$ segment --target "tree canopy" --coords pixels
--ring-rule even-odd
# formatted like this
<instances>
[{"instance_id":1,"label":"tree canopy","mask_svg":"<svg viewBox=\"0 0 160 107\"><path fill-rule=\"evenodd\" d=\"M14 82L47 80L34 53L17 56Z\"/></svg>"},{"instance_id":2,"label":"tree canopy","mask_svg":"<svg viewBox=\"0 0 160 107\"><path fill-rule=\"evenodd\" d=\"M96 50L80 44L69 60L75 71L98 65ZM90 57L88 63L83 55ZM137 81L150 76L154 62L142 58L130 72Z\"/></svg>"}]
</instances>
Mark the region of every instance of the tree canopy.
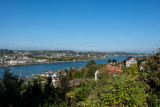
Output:
<instances>
[{"instance_id":1,"label":"tree canopy","mask_svg":"<svg viewBox=\"0 0 160 107\"><path fill-rule=\"evenodd\" d=\"M86 67L88 67L92 65L95 65L96 64L94 60L89 60L91 61L87 63Z\"/></svg>"}]
</instances>

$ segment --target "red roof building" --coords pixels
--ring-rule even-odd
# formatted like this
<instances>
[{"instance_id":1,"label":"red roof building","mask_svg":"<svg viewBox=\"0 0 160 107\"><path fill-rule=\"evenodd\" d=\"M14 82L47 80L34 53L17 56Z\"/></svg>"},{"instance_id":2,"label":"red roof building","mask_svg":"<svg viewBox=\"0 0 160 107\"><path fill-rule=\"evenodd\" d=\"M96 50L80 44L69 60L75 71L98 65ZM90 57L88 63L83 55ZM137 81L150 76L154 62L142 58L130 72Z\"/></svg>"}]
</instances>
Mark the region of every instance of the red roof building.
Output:
<instances>
[{"instance_id":1,"label":"red roof building","mask_svg":"<svg viewBox=\"0 0 160 107\"><path fill-rule=\"evenodd\" d=\"M104 72L109 71L109 74L112 76L117 73L121 73L122 72L121 68L122 70L121 65L121 64L118 66L116 66L106 65L105 69L101 70L98 70L99 74L100 73Z\"/></svg>"},{"instance_id":2,"label":"red roof building","mask_svg":"<svg viewBox=\"0 0 160 107\"><path fill-rule=\"evenodd\" d=\"M106 65L105 69L99 70L98 69L95 73L95 81L97 81L97 77L98 73L100 73L104 72L109 71L109 75L112 76L114 76L116 74L120 74L122 72L121 68L121 64L118 66L116 66Z\"/></svg>"},{"instance_id":3,"label":"red roof building","mask_svg":"<svg viewBox=\"0 0 160 107\"><path fill-rule=\"evenodd\" d=\"M108 65L105 67L105 71L111 71L118 72L122 72L121 68L121 64L118 66L114 66Z\"/></svg>"}]
</instances>

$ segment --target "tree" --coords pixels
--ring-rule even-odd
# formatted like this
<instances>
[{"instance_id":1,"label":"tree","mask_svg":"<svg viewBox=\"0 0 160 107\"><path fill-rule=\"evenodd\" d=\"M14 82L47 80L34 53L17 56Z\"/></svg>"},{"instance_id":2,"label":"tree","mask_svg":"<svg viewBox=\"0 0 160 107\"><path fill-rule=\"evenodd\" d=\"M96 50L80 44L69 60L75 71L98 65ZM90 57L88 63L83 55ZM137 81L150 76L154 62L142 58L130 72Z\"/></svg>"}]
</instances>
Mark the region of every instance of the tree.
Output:
<instances>
[{"instance_id":1,"label":"tree","mask_svg":"<svg viewBox=\"0 0 160 107\"><path fill-rule=\"evenodd\" d=\"M118 61L115 59L113 59L112 62L116 63Z\"/></svg>"},{"instance_id":2,"label":"tree","mask_svg":"<svg viewBox=\"0 0 160 107\"><path fill-rule=\"evenodd\" d=\"M109 63L111 62L111 59L110 59L106 62Z\"/></svg>"},{"instance_id":3,"label":"tree","mask_svg":"<svg viewBox=\"0 0 160 107\"><path fill-rule=\"evenodd\" d=\"M55 87L53 85L52 81L52 77L48 77L47 80L47 82L44 87L45 98L45 102L49 105L54 104L54 103L56 100L56 96Z\"/></svg>"},{"instance_id":4,"label":"tree","mask_svg":"<svg viewBox=\"0 0 160 107\"><path fill-rule=\"evenodd\" d=\"M9 69L7 67L4 72L3 78L0 83L0 106L6 106L4 107L10 106L17 107L21 105L22 103L22 97L21 93L22 89L21 87L23 82L23 80L19 79L18 76L13 75L10 71L9 73ZM18 102L20 103L15 103Z\"/></svg>"},{"instance_id":5,"label":"tree","mask_svg":"<svg viewBox=\"0 0 160 107\"><path fill-rule=\"evenodd\" d=\"M31 106L32 107L36 107L43 106L45 104L45 100L44 93L42 89L41 83L36 79L33 81L33 85L29 84L26 89L24 93L23 94L23 98L24 106L26 107Z\"/></svg>"},{"instance_id":6,"label":"tree","mask_svg":"<svg viewBox=\"0 0 160 107\"><path fill-rule=\"evenodd\" d=\"M91 61L87 63L86 67L88 67L92 65L95 65L96 64L94 60L91 60Z\"/></svg>"},{"instance_id":7,"label":"tree","mask_svg":"<svg viewBox=\"0 0 160 107\"><path fill-rule=\"evenodd\" d=\"M138 72L138 69L137 64L133 64L135 65L131 66L127 69L129 69L130 76L131 74L133 77L137 77L135 76L139 74Z\"/></svg>"},{"instance_id":8,"label":"tree","mask_svg":"<svg viewBox=\"0 0 160 107\"><path fill-rule=\"evenodd\" d=\"M60 87L64 93L69 90L69 85L70 85L69 81L66 76L63 76L60 80Z\"/></svg>"},{"instance_id":9,"label":"tree","mask_svg":"<svg viewBox=\"0 0 160 107\"><path fill-rule=\"evenodd\" d=\"M87 71L86 77L90 78L95 76L94 75L94 74L97 70L97 66L96 65L93 65L89 66L89 67Z\"/></svg>"},{"instance_id":10,"label":"tree","mask_svg":"<svg viewBox=\"0 0 160 107\"><path fill-rule=\"evenodd\" d=\"M123 75L117 76L119 75L116 75L112 77L109 76L108 72L104 72L106 73L99 74L98 77L98 81L91 81L86 83L88 84L83 84L76 88L66 94L67 101L69 104L69 106L97 106L101 107L108 106L120 106L118 107L127 106L147 106L146 100L148 97L146 93L146 91L148 88L140 82L139 81L135 81L134 78L127 76Z\"/></svg>"},{"instance_id":11,"label":"tree","mask_svg":"<svg viewBox=\"0 0 160 107\"><path fill-rule=\"evenodd\" d=\"M75 73L75 72L79 71L76 69L71 67L67 74L67 79L70 80L74 79Z\"/></svg>"}]
</instances>

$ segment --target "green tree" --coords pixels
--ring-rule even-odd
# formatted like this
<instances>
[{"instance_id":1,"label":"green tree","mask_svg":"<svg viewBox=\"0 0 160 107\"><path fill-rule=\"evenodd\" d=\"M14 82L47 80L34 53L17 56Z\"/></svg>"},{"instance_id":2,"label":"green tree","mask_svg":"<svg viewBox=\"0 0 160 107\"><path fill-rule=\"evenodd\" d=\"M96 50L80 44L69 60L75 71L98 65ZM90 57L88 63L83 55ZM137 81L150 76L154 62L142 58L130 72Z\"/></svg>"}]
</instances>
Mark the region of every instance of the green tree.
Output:
<instances>
[{"instance_id":1,"label":"green tree","mask_svg":"<svg viewBox=\"0 0 160 107\"><path fill-rule=\"evenodd\" d=\"M106 73L99 74L98 77L98 81L91 81L86 83L88 84L83 84L78 87L79 88L74 89L66 94L67 102L69 102L69 106L96 106L100 107L109 106L120 106L118 107L127 106L147 106L146 99L147 101L148 96L146 93L146 89L147 91L149 87L142 84L141 82L137 81L132 77L127 76L123 75L116 75L112 77L109 76L108 72L104 72Z\"/></svg>"},{"instance_id":2,"label":"green tree","mask_svg":"<svg viewBox=\"0 0 160 107\"><path fill-rule=\"evenodd\" d=\"M128 69L131 76L132 75L134 77L138 76L139 72L138 74L138 68L137 64L133 64L135 65L129 67Z\"/></svg>"},{"instance_id":3,"label":"green tree","mask_svg":"<svg viewBox=\"0 0 160 107\"><path fill-rule=\"evenodd\" d=\"M86 67L88 67L92 65L95 65L96 64L94 60L91 60L91 61L87 63Z\"/></svg>"},{"instance_id":4,"label":"green tree","mask_svg":"<svg viewBox=\"0 0 160 107\"><path fill-rule=\"evenodd\" d=\"M86 77L90 78L95 76L94 75L94 74L97 70L97 66L96 65L92 65L90 66L89 66L88 70L85 72L87 72Z\"/></svg>"},{"instance_id":5,"label":"green tree","mask_svg":"<svg viewBox=\"0 0 160 107\"><path fill-rule=\"evenodd\" d=\"M3 77L0 83L0 106L8 107L10 106L17 107L21 106L22 102L22 97L21 93L22 89L21 87L23 82L23 80L19 79L18 76L13 75L11 72L10 73L8 68L6 69L5 69ZM18 103L15 102L20 102Z\"/></svg>"},{"instance_id":6,"label":"green tree","mask_svg":"<svg viewBox=\"0 0 160 107\"><path fill-rule=\"evenodd\" d=\"M106 62L109 63L111 62L111 59L110 59Z\"/></svg>"},{"instance_id":7,"label":"green tree","mask_svg":"<svg viewBox=\"0 0 160 107\"><path fill-rule=\"evenodd\" d=\"M60 80L60 87L61 89L64 93L65 95L65 92L69 90L70 89L70 85L69 81L66 76L63 76Z\"/></svg>"},{"instance_id":8,"label":"green tree","mask_svg":"<svg viewBox=\"0 0 160 107\"><path fill-rule=\"evenodd\" d=\"M155 54L151 55L147 58L145 65L144 66L145 71L144 69L144 71L139 71L141 72L141 76L140 78L143 82L148 84L151 88L150 92L149 90L150 96L150 98L148 100L148 104L152 106L160 106L160 93L159 95L160 91L159 89L160 87L160 53Z\"/></svg>"},{"instance_id":9,"label":"green tree","mask_svg":"<svg viewBox=\"0 0 160 107\"><path fill-rule=\"evenodd\" d=\"M28 107L28 106L32 107L36 107L43 106L45 103L45 98L44 93L42 89L41 83L36 79L33 81L33 85L29 84L27 88L26 89L26 90L23 94L23 99L24 105L22 106Z\"/></svg>"},{"instance_id":10,"label":"green tree","mask_svg":"<svg viewBox=\"0 0 160 107\"><path fill-rule=\"evenodd\" d=\"M118 61L115 59L113 59L112 62L116 63Z\"/></svg>"},{"instance_id":11,"label":"green tree","mask_svg":"<svg viewBox=\"0 0 160 107\"><path fill-rule=\"evenodd\" d=\"M45 103L49 104L48 105L48 106L52 104L54 104L54 103L56 99L55 87L53 85L52 81L52 77L48 77L47 80L47 82L44 87L45 99Z\"/></svg>"}]
</instances>

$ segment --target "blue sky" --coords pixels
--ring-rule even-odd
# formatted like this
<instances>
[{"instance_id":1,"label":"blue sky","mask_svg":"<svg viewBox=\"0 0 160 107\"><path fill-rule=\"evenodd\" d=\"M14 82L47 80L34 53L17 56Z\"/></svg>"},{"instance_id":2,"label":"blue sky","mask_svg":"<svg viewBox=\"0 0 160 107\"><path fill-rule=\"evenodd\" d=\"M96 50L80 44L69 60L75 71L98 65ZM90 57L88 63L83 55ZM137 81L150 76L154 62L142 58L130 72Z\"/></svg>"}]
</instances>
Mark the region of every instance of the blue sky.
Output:
<instances>
[{"instance_id":1,"label":"blue sky","mask_svg":"<svg viewBox=\"0 0 160 107\"><path fill-rule=\"evenodd\" d=\"M86 51L128 51L126 52L134 51L139 52L150 51L155 48L156 48L156 44L160 45L160 0L0 0L0 37L1 41L0 44L0 48L15 49L64 49Z\"/></svg>"}]
</instances>

